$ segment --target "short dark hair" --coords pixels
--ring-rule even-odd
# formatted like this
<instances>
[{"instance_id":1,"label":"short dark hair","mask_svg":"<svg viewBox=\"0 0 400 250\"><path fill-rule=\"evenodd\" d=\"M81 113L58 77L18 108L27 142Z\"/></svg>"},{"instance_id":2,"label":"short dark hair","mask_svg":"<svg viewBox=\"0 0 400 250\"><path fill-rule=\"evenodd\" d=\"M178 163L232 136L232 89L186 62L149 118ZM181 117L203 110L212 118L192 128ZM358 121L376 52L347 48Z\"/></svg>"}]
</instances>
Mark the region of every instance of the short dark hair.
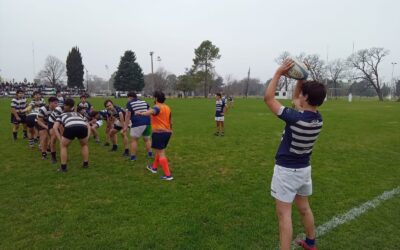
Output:
<instances>
[{"instance_id":1,"label":"short dark hair","mask_svg":"<svg viewBox=\"0 0 400 250\"><path fill-rule=\"evenodd\" d=\"M315 81L308 81L304 83L303 84L301 90L302 95L305 96L307 95L307 103L312 106L321 106L324 101L326 97L326 89L325 85L319 82Z\"/></svg>"},{"instance_id":2,"label":"short dark hair","mask_svg":"<svg viewBox=\"0 0 400 250\"><path fill-rule=\"evenodd\" d=\"M90 112L89 116L92 118L96 117L99 113L98 111L93 111L91 112Z\"/></svg>"},{"instance_id":3,"label":"short dark hair","mask_svg":"<svg viewBox=\"0 0 400 250\"><path fill-rule=\"evenodd\" d=\"M48 103L54 102L57 101L58 103L58 99L55 97L53 96L48 98Z\"/></svg>"},{"instance_id":4,"label":"short dark hair","mask_svg":"<svg viewBox=\"0 0 400 250\"><path fill-rule=\"evenodd\" d=\"M113 105L113 102L109 99L108 99L104 101L104 107L106 107L108 102L111 102Z\"/></svg>"},{"instance_id":5,"label":"short dark hair","mask_svg":"<svg viewBox=\"0 0 400 250\"><path fill-rule=\"evenodd\" d=\"M127 97L137 98L137 96L136 92L129 92L127 95Z\"/></svg>"},{"instance_id":6,"label":"short dark hair","mask_svg":"<svg viewBox=\"0 0 400 250\"><path fill-rule=\"evenodd\" d=\"M73 99L69 98L65 100L64 105L65 106L67 106L71 108L72 110L73 106L74 108L75 102Z\"/></svg>"},{"instance_id":7,"label":"short dark hair","mask_svg":"<svg viewBox=\"0 0 400 250\"><path fill-rule=\"evenodd\" d=\"M153 95L154 97L155 99L156 97L157 102L162 103L164 103L166 99L165 96L165 94L163 92L159 91L155 91Z\"/></svg>"},{"instance_id":8,"label":"short dark hair","mask_svg":"<svg viewBox=\"0 0 400 250\"><path fill-rule=\"evenodd\" d=\"M18 89L16 92L16 94L25 92L21 89Z\"/></svg>"},{"instance_id":9,"label":"short dark hair","mask_svg":"<svg viewBox=\"0 0 400 250\"><path fill-rule=\"evenodd\" d=\"M39 91L34 91L32 95L32 96L36 96L34 95L40 94Z\"/></svg>"},{"instance_id":10,"label":"short dark hair","mask_svg":"<svg viewBox=\"0 0 400 250\"><path fill-rule=\"evenodd\" d=\"M81 96L80 94L80 98L86 98L87 97L86 94L82 94Z\"/></svg>"},{"instance_id":11,"label":"short dark hair","mask_svg":"<svg viewBox=\"0 0 400 250\"><path fill-rule=\"evenodd\" d=\"M62 91L58 90L57 89L56 94L61 93L61 92Z\"/></svg>"},{"instance_id":12,"label":"short dark hair","mask_svg":"<svg viewBox=\"0 0 400 250\"><path fill-rule=\"evenodd\" d=\"M221 97L222 97L221 93L216 93L216 96Z\"/></svg>"}]
</instances>

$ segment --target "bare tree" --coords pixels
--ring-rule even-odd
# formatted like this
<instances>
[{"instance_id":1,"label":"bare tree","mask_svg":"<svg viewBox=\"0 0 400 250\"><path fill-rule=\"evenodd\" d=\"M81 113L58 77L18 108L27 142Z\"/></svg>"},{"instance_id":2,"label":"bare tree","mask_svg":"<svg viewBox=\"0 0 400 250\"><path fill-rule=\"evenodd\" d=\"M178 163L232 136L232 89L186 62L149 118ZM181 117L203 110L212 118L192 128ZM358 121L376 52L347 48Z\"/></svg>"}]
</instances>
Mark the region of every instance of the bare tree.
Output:
<instances>
[{"instance_id":1,"label":"bare tree","mask_svg":"<svg viewBox=\"0 0 400 250\"><path fill-rule=\"evenodd\" d=\"M39 72L38 74L38 78L43 80L49 83L53 86L54 86L61 81L65 77L64 72L65 74L65 64L60 60L56 57L49 55L46 59L44 69Z\"/></svg>"},{"instance_id":2,"label":"bare tree","mask_svg":"<svg viewBox=\"0 0 400 250\"><path fill-rule=\"evenodd\" d=\"M318 81L321 82L325 79L326 75L326 73L325 62L322 60L318 54L308 55L304 55L304 53L297 57L304 62L308 67L311 77L314 81Z\"/></svg>"},{"instance_id":3,"label":"bare tree","mask_svg":"<svg viewBox=\"0 0 400 250\"><path fill-rule=\"evenodd\" d=\"M375 90L378 96L380 101L383 101L382 86L379 77L379 73L378 68L380 63L382 62L383 58L389 54L389 50L383 48L379 48L373 47L374 48L360 50L351 55L348 59L349 64L354 68L356 72L355 79L359 79L367 81Z\"/></svg>"},{"instance_id":4,"label":"bare tree","mask_svg":"<svg viewBox=\"0 0 400 250\"><path fill-rule=\"evenodd\" d=\"M285 76L284 77L280 79L277 88L277 90L281 90L284 86L285 87L285 91L289 90L288 89L289 82L293 80ZM280 65L284 62L283 61L287 59L291 56L289 52L285 51L284 50L276 59L275 57L275 62L279 65Z\"/></svg>"},{"instance_id":5,"label":"bare tree","mask_svg":"<svg viewBox=\"0 0 400 250\"><path fill-rule=\"evenodd\" d=\"M334 85L334 93L336 100L337 98L337 84L339 80L344 78L346 73L346 64L344 60L340 59L335 59L337 60L330 61L327 66L327 72L332 81Z\"/></svg>"}]
</instances>

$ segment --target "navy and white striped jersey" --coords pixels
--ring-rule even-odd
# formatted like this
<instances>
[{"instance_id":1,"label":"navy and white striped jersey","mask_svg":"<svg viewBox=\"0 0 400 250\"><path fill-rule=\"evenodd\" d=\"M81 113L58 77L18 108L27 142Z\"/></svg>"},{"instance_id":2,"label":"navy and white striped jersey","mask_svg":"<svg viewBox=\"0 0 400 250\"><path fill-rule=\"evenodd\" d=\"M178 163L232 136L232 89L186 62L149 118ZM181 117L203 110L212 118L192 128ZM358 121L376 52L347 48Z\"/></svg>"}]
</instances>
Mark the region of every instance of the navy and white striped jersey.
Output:
<instances>
[{"instance_id":1,"label":"navy and white striped jersey","mask_svg":"<svg viewBox=\"0 0 400 250\"><path fill-rule=\"evenodd\" d=\"M145 125L149 125L151 124L150 119L150 117L146 116L141 116L135 115L135 112L146 112L151 107L145 101L135 98L128 102L126 106L126 110L130 112L131 112L131 119L132 127L136 127Z\"/></svg>"},{"instance_id":2,"label":"navy and white striped jersey","mask_svg":"<svg viewBox=\"0 0 400 250\"><path fill-rule=\"evenodd\" d=\"M225 105L225 101L221 99L219 100L217 100L216 103L216 111L215 116L217 117L221 117L225 115L221 114L224 112Z\"/></svg>"},{"instance_id":3,"label":"navy and white striped jersey","mask_svg":"<svg viewBox=\"0 0 400 250\"><path fill-rule=\"evenodd\" d=\"M46 122L48 122L49 117L52 112L52 110L50 110L49 106L45 105L45 106L40 107L37 117L40 118L41 118Z\"/></svg>"},{"instance_id":4,"label":"navy and white striped jersey","mask_svg":"<svg viewBox=\"0 0 400 250\"><path fill-rule=\"evenodd\" d=\"M111 116L118 120L120 120L120 114L123 113L121 114L125 115L125 111L121 108L119 106L115 106L114 104L114 110L108 110L108 114L111 118Z\"/></svg>"},{"instance_id":5,"label":"navy and white striped jersey","mask_svg":"<svg viewBox=\"0 0 400 250\"><path fill-rule=\"evenodd\" d=\"M41 100L33 100L35 99L31 100L31 103L30 101L29 106L31 106L33 110L33 108L39 108L45 105L45 102L43 98L39 99Z\"/></svg>"},{"instance_id":6,"label":"navy and white striped jersey","mask_svg":"<svg viewBox=\"0 0 400 250\"><path fill-rule=\"evenodd\" d=\"M51 123L55 123L58 117L61 116L62 112L62 111L61 107L56 107L51 113L48 119L49 122Z\"/></svg>"},{"instance_id":7,"label":"navy and white striped jersey","mask_svg":"<svg viewBox=\"0 0 400 250\"><path fill-rule=\"evenodd\" d=\"M64 106L64 97L62 96L58 97L57 96L58 102L58 107L59 107L63 108Z\"/></svg>"},{"instance_id":8,"label":"navy and white striped jersey","mask_svg":"<svg viewBox=\"0 0 400 250\"><path fill-rule=\"evenodd\" d=\"M33 108L27 116L33 116L37 117L37 116L39 112L39 108L38 107L34 107L36 108Z\"/></svg>"},{"instance_id":9,"label":"navy and white striped jersey","mask_svg":"<svg viewBox=\"0 0 400 250\"><path fill-rule=\"evenodd\" d=\"M323 122L321 115L317 112L305 111L297 111L293 109L282 106L278 113L279 118L286 122L286 124L278 151L275 158L277 165L289 168L301 168L310 166L310 158L314 144L322 128Z\"/></svg>"},{"instance_id":10,"label":"navy and white striped jersey","mask_svg":"<svg viewBox=\"0 0 400 250\"><path fill-rule=\"evenodd\" d=\"M107 120L107 119L109 115L108 116L108 112L105 108L104 110L99 111L101 121L102 120Z\"/></svg>"},{"instance_id":11,"label":"navy and white striped jersey","mask_svg":"<svg viewBox=\"0 0 400 250\"><path fill-rule=\"evenodd\" d=\"M82 109L84 109L89 113L91 111L91 107L92 107L90 103L88 102L86 102L84 103L81 102L76 106Z\"/></svg>"},{"instance_id":12,"label":"navy and white striped jersey","mask_svg":"<svg viewBox=\"0 0 400 250\"><path fill-rule=\"evenodd\" d=\"M64 112L66 113L62 113L59 117L58 116L56 121L60 123L65 128L77 126L87 126L83 116L80 114L76 112Z\"/></svg>"},{"instance_id":13,"label":"navy and white striped jersey","mask_svg":"<svg viewBox=\"0 0 400 250\"><path fill-rule=\"evenodd\" d=\"M20 98L22 99L14 98L13 98L11 102L11 108L14 108L18 114L25 114L25 112L23 111L27 106L27 102L26 98Z\"/></svg>"}]
</instances>

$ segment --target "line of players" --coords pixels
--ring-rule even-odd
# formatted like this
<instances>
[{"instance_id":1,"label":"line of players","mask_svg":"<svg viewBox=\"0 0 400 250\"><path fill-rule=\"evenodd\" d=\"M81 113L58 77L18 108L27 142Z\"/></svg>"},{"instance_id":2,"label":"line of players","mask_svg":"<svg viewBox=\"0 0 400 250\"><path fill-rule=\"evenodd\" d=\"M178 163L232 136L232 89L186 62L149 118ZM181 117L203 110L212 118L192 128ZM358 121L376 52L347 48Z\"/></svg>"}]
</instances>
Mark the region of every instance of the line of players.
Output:
<instances>
[{"instance_id":1,"label":"line of players","mask_svg":"<svg viewBox=\"0 0 400 250\"><path fill-rule=\"evenodd\" d=\"M105 124L106 136L106 141L104 145L109 146L112 142L111 152L118 151L117 134L121 134L124 147L123 156L130 157L131 162L136 160L137 142L141 136L144 140L148 158L155 158L153 164L146 166L151 173L157 173L157 169L160 164L165 174L160 179L167 180L172 180L165 151L172 133L171 109L165 104L165 95L161 92L154 92L155 105L151 108L145 101L139 99L134 92L128 94L128 101L125 109L113 104L112 100L105 100L104 105L105 109L98 111L94 110L91 104L86 101L86 96L81 96L75 111L75 103L73 99L64 99L59 91L52 97L48 98L47 105L39 92L34 92L31 102L28 104L23 91L19 89L11 102L11 122L13 126L13 138L17 141L17 133L20 125L23 125L23 137L29 139L29 146L33 148L38 142L42 159L47 159L47 153L51 152L51 160L53 164L57 163L56 151L57 139L60 143L60 159L61 163L60 172L67 172L68 147L76 137L80 143L84 169L89 167L89 152L88 141L92 134L96 142L100 144L98 129ZM132 137L129 144L128 134ZM154 157L152 149L156 150Z\"/></svg>"}]
</instances>

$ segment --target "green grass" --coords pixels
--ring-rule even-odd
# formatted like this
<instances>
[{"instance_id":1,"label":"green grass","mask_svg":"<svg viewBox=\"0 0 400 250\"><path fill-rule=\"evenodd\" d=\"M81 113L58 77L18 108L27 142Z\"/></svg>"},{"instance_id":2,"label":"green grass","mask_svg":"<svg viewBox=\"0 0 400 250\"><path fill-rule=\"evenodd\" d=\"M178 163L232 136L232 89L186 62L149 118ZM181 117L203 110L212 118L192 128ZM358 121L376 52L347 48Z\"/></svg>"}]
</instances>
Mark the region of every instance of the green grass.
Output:
<instances>
[{"instance_id":1,"label":"green grass","mask_svg":"<svg viewBox=\"0 0 400 250\"><path fill-rule=\"evenodd\" d=\"M9 99L0 99L0 150L1 154L0 177L0 249L38 248L135 249L275 249L278 244L278 230L273 199L268 195L275 156L284 124L268 111L261 99L244 100L236 98L235 107L226 114L226 137L214 137L214 101L201 99L175 99L166 101L173 110L174 132L167 153L175 180L171 182L163 182L146 170L145 153L141 142L137 162L133 163L121 157L122 151L112 155L104 146L90 142L90 169L82 170L78 143L74 142L70 154L68 174L56 174L56 166L41 160L39 151L28 148L27 141L20 139L16 142L11 141L11 126L9 122ZM324 128L314 149L312 159L314 192L311 202L317 225L321 225L333 217L400 185L400 102L356 101L350 104L344 101L328 101L320 109L324 119ZM396 197L369 211L355 220L340 226L318 239L319 249L397 249L400 230L400 196ZM303 231L298 215L294 210L294 236ZM96 108L101 108L102 99L90 99ZM126 100L120 99L116 103L123 104Z\"/></svg>"}]
</instances>

